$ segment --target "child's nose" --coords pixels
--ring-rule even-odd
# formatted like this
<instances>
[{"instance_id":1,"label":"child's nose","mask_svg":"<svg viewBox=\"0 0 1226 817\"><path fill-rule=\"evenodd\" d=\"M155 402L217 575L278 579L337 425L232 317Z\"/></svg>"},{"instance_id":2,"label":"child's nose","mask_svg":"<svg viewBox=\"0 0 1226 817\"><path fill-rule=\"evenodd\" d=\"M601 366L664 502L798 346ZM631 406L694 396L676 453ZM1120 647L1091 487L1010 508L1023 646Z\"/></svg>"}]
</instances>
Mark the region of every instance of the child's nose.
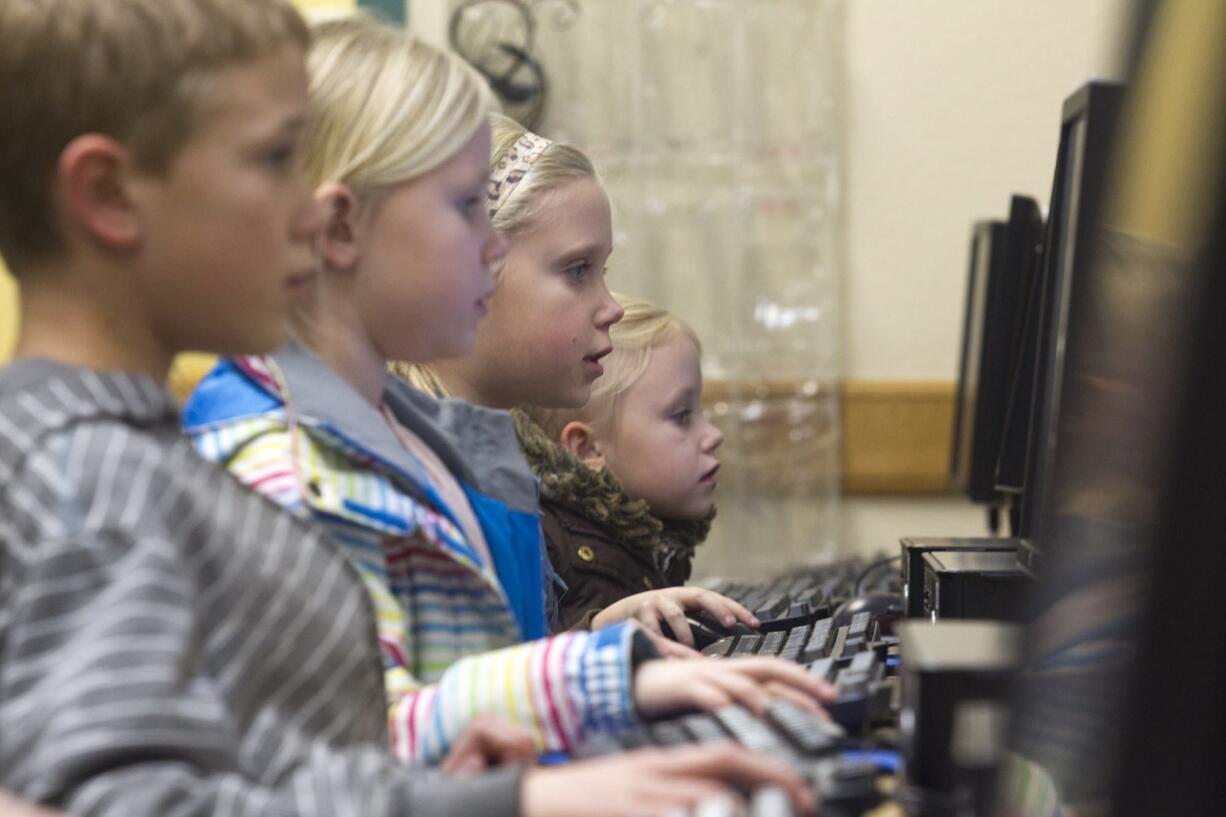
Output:
<instances>
[{"instance_id":1,"label":"child's nose","mask_svg":"<svg viewBox=\"0 0 1226 817\"><path fill-rule=\"evenodd\" d=\"M707 426L707 432L705 438L704 453L712 453L720 447L724 441L724 436L721 430L709 421L704 419Z\"/></svg>"},{"instance_id":2,"label":"child's nose","mask_svg":"<svg viewBox=\"0 0 1226 817\"><path fill-rule=\"evenodd\" d=\"M597 316L597 326L601 329L607 329L621 320L624 315L624 309L611 294L606 284L602 282L602 304Z\"/></svg>"},{"instance_id":3,"label":"child's nose","mask_svg":"<svg viewBox=\"0 0 1226 817\"><path fill-rule=\"evenodd\" d=\"M495 263L506 255L509 245L505 236L491 224L487 218L487 225L490 232L489 236L483 247L482 259L487 267Z\"/></svg>"},{"instance_id":4,"label":"child's nose","mask_svg":"<svg viewBox=\"0 0 1226 817\"><path fill-rule=\"evenodd\" d=\"M298 241L312 241L325 227L328 215L328 204L324 201L317 199L308 191L292 232L293 238Z\"/></svg>"}]
</instances>

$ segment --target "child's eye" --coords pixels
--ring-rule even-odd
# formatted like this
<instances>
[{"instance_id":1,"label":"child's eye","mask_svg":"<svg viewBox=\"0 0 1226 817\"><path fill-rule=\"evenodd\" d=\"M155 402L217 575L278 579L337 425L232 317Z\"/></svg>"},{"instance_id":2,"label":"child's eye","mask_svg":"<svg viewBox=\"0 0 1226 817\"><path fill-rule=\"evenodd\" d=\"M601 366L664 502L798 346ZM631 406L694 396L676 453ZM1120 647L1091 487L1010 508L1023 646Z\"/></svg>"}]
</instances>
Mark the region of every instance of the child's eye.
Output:
<instances>
[{"instance_id":1,"label":"child's eye","mask_svg":"<svg viewBox=\"0 0 1226 817\"><path fill-rule=\"evenodd\" d=\"M590 263L584 261L572 265L565 270L565 274L576 283L581 283L587 279L592 268Z\"/></svg>"},{"instance_id":2,"label":"child's eye","mask_svg":"<svg viewBox=\"0 0 1226 817\"><path fill-rule=\"evenodd\" d=\"M470 196L462 199L458 205L461 212L469 216L473 215L481 204L482 200L480 196Z\"/></svg>"},{"instance_id":3,"label":"child's eye","mask_svg":"<svg viewBox=\"0 0 1226 817\"><path fill-rule=\"evenodd\" d=\"M679 425L684 427L689 425L691 423L694 413L692 409L682 409L671 416L672 421Z\"/></svg>"},{"instance_id":4,"label":"child's eye","mask_svg":"<svg viewBox=\"0 0 1226 817\"><path fill-rule=\"evenodd\" d=\"M279 170L285 170L293 163L296 158L297 150L294 144L286 143L272 148L265 153L262 158L265 164L274 169Z\"/></svg>"}]
</instances>

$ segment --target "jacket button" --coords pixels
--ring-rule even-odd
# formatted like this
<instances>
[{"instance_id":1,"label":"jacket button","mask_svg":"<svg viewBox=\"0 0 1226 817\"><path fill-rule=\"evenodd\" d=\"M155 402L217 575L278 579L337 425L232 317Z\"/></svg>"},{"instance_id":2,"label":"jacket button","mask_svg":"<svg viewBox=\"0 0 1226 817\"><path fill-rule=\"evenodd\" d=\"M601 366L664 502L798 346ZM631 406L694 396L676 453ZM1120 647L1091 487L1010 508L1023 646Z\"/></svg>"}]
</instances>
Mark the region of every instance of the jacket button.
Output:
<instances>
[{"instance_id":1,"label":"jacket button","mask_svg":"<svg viewBox=\"0 0 1226 817\"><path fill-rule=\"evenodd\" d=\"M590 546L583 545L578 547L577 551L577 555L584 561L590 562L594 560L595 556L594 552Z\"/></svg>"},{"instance_id":2,"label":"jacket button","mask_svg":"<svg viewBox=\"0 0 1226 817\"><path fill-rule=\"evenodd\" d=\"M647 577L643 577L643 584L646 589L650 590L654 588L653 582Z\"/></svg>"}]
</instances>

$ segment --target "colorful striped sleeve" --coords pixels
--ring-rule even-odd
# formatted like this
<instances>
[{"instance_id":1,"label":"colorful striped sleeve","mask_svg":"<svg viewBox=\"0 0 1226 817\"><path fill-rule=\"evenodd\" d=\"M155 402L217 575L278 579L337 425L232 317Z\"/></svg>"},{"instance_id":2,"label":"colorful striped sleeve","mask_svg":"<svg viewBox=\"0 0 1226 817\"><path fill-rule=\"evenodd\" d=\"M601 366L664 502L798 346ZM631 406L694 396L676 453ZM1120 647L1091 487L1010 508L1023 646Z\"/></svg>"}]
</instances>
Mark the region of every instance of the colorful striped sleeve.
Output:
<instances>
[{"instance_id":1,"label":"colorful striped sleeve","mask_svg":"<svg viewBox=\"0 0 1226 817\"><path fill-rule=\"evenodd\" d=\"M621 731L636 723L631 692L631 642L637 625L625 623L590 633L569 633L462 659L451 666L435 686L414 687L411 675L401 666L387 672L391 740L395 756L414 763L436 763L477 714L495 713L530 730L539 751L570 751L592 733Z\"/></svg>"}]
</instances>

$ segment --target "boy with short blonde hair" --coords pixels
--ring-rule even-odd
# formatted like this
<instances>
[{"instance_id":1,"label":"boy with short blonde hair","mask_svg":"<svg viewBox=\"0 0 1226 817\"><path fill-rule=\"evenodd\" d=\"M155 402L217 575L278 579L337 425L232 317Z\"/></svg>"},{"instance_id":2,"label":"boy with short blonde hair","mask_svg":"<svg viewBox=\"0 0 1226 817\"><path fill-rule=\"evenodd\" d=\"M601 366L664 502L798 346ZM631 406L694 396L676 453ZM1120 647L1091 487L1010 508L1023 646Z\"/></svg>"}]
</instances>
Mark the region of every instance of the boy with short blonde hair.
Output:
<instances>
[{"instance_id":1,"label":"boy with short blonde hair","mask_svg":"<svg viewBox=\"0 0 1226 817\"><path fill-rule=\"evenodd\" d=\"M5 189L0 201L0 243L14 272L65 247L65 239L53 211L51 180L65 144L88 132L106 132L121 139L134 166L147 171L163 171L215 100L217 69L285 47L305 50L310 36L303 20L288 3L245 3L222 0L165 3L161 0L126 0L122 3L79 0L49 4L40 0L6 0L0 11L0 108L5 111L5 134L0 146L0 173Z\"/></svg>"},{"instance_id":2,"label":"boy with short blonde hair","mask_svg":"<svg viewBox=\"0 0 1226 817\"><path fill-rule=\"evenodd\" d=\"M283 340L286 309L310 284L314 266L310 245L324 221L299 168L299 144L307 111L306 30L284 0L2 0L0 9L0 246L19 283L23 320L15 362L0 371L0 788L75 815L494 815L548 817L560 791L590 791L594 780L651 788L663 806L679 790L717 790L719 780L779 781L807 802L793 777L729 748L621 758L555 770L509 768L457 781L402 768L389 755L384 692L373 612L360 580L338 547L310 525L251 493L222 469L201 460L179 432L178 411L162 383L174 355L189 348L232 355L269 352ZM441 771L457 773L532 753L525 735L485 723L459 737Z\"/></svg>"}]
</instances>

